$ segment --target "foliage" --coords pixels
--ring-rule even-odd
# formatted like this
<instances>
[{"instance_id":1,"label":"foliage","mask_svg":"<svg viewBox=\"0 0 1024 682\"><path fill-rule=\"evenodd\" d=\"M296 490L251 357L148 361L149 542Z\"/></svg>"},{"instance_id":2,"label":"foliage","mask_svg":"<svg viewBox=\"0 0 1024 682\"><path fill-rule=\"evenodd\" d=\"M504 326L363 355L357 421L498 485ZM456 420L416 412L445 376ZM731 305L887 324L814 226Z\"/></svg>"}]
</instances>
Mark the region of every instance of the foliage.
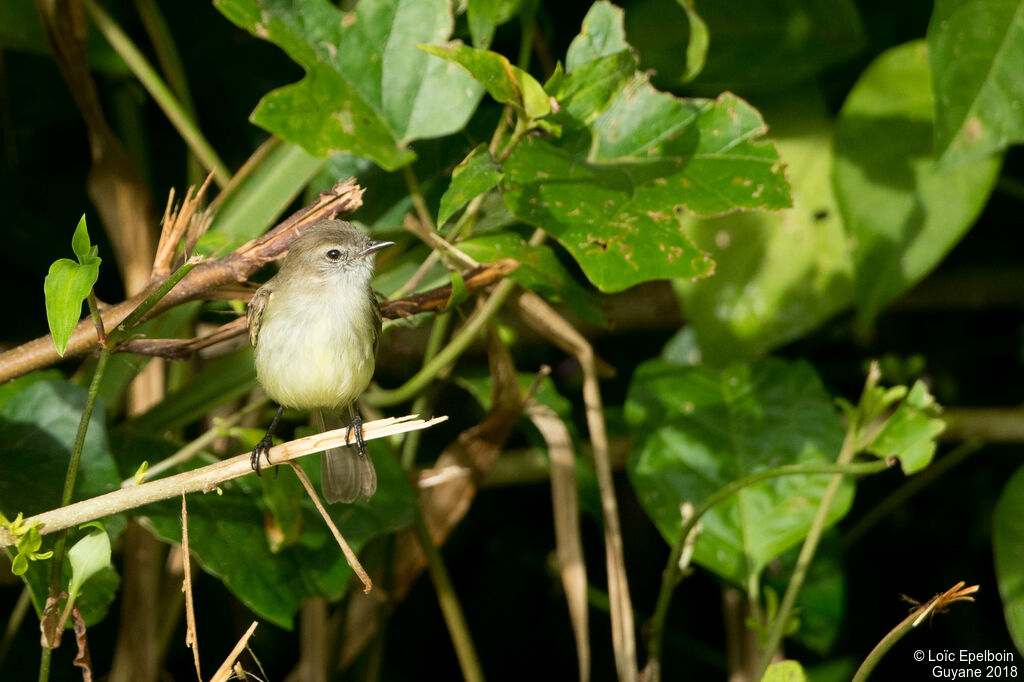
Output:
<instances>
[{"instance_id":1,"label":"foliage","mask_svg":"<svg viewBox=\"0 0 1024 682\"><path fill-rule=\"evenodd\" d=\"M992 569L978 558L994 551L995 578L978 593L991 613L997 586L1006 624L953 610L957 641L933 629L921 649L966 648L983 629L987 648L1024 650L1023 471L1015 460L940 480L957 461L940 443L972 432L970 407L945 418L939 405L1020 405L1020 317L966 306L1021 305L1015 226L1022 188L1024 0L941 0L889 8L844 0L634 0L585 6L525 0L222 0L203 10L140 1L79 32L73 10L12 0L0 6L0 47L12 90L1 98L9 215L8 291L45 292L12 299L0 376L25 356L36 371L0 385L0 538L38 613L64 589L88 626L95 659L109 665L114 628L155 633L154 612L172 629L181 617L177 574L165 572L150 615L123 603L183 539L180 496L115 511L96 530L73 525L66 543L33 515L251 450L269 419L246 343L211 347L183 362L156 363L116 345L143 336L194 337L241 315L249 291L233 286L197 292L190 301L141 319L194 265L154 271L145 305L83 353L75 325L106 315L153 263L149 199L202 179L192 145L208 138L236 174L214 197L210 227L197 243L170 244L172 266L194 251L212 259L232 253L350 174L367 190L352 220L374 237L398 243L379 255L374 288L389 300L447 285L445 309L386 322L366 412L446 414L450 421L423 432L369 442L380 483L372 500L328 507L328 515L372 573L380 603L351 591L352 571L294 472L235 479L186 500L199 638L234 647L228 599L260 621L305 632L249 641L275 680L310 662L299 638L346 617L335 638L348 666L376 636L381 644L347 676L421 679L427 651L438 678L522 679L542 665L550 678L678 677L816 680L850 670L903 615L885 606L900 592L922 597ZM170 138L163 109L140 101L141 54L152 55L190 134ZM412 585L425 562L439 596L452 644ZM184 653L158 645L146 646L175 679ZM504 281L479 289L470 275L501 261ZM880 674L904 679L920 671L894 653ZM0 677L27 678L37 672L0 653ZM304 432L307 415L288 411L281 438ZM720 631L731 651L758 652L726 671ZM85 209L70 241L76 260L61 258L70 221ZM109 32L111 23L143 48L132 53ZM445 555L419 552L429 529ZM159 545L139 550L128 522ZM315 596L330 602L333 618L316 616ZM132 667L117 649L111 679ZM923 299L953 312L903 308ZM302 469L318 484L316 457L302 460ZM561 443L538 416L562 422ZM788 660L768 665L785 636ZM525 670L520 653L531 646L540 652ZM612 486L611 465L625 463L625 476ZM51 334L42 347L18 344L47 332ZM866 359L884 355L885 379ZM83 3L92 20L109 4ZM472 342L488 329L486 354Z\"/></svg>"}]
</instances>

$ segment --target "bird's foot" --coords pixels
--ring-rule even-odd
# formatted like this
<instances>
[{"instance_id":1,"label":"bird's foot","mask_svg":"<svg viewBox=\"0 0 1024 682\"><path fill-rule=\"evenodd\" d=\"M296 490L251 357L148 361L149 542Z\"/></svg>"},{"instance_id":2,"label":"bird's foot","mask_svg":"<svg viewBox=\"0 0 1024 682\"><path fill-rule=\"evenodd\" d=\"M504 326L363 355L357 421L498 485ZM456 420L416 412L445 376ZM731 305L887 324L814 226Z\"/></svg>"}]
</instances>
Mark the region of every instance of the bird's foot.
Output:
<instances>
[{"instance_id":1,"label":"bird's foot","mask_svg":"<svg viewBox=\"0 0 1024 682\"><path fill-rule=\"evenodd\" d=\"M367 453L366 446L363 436L363 423L362 419L359 415L355 415L346 430L346 445L350 445L351 436L355 433L355 439L359 454L365 457Z\"/></svg>"}]
</instances>

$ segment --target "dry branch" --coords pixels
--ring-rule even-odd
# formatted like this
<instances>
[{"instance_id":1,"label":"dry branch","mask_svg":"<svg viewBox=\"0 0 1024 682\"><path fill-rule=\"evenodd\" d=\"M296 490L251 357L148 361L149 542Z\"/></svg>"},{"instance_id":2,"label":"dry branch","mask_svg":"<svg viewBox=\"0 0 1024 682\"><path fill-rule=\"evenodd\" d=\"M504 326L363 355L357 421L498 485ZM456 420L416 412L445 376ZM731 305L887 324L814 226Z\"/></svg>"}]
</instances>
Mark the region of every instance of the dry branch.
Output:
<instances>
[{"instance_id":1,"label":"dry branch","mask_svg":"<svg viewBox=\"0 0 1024 682\"><path fill-rule=\"evenodd\" d=\"M229 480L253 473L250 464L250 453L243 454L203 467L165 478L118 490L33 516L25 520L26 524L38 523L40 533L47 534L130 509L190 492L210 492ZM271 448L268 455L269 465L282 464L296 458L346 444L346 427L283 443ZM446 420L446 416L425 420L416 419L414 414L404 417L377 420L364 425L364 439L369 440L429 427ZM0 529L0 548L13 544L11 536L6 529Z\"/></svg>"},{"instance_id":2,"label":"dry branch","mask_svg":"<svg viewBox=\"0 0 1024 682\"><path fill-rule=\"evenodd\" d=\"M350 214L361 206L363 189L351 179L337 184L329 192L322 192L315 201L260 237L249 241L228 255L200 263L153 308L149 317L184 302L198 298L209 291L230 283L243 282L264 265L286 253L291 243L305 225L317 220ZM62 359L57 353L50 335L46 335L0 354L0 383L54 364ZM142 292L120 303L101 308L101 316L105 327L112 330L141 302L167 278L156 275ZM77 325L68 343L65 357L79 356L94 350L99 346L95 327L90 319L86 318Z\"/></svg>"}]
</instances>

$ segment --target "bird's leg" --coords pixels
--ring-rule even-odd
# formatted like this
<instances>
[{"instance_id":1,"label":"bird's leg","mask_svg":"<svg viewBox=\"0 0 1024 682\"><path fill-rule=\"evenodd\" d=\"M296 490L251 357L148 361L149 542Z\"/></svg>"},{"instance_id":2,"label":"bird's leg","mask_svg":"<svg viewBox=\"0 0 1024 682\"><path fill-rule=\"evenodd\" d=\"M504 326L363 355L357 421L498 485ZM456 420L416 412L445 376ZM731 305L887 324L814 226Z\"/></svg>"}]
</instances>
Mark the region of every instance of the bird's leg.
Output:
<instances>
[{"instance_id":1,"label":"bird's leg","mask_svg":"<svg viewBox=\"0 0 1024 682\"><path fill-rule=\"evenodd\" d=\"M250 459L251 468L259 475L261 475L259 458L263 455L267 460L268 465L270 464L269 455L269 450L273 443L273 435L276 430L281 417L284 410L284 406L279 406L275 415L263 438L255 446Z\"/></svg>"},{"instance_id":2,"label":"bird's leg","mask_svg":"<svg viewBox=\"0 0 1024 682\"><path fill-rule=\"evenodd\" d=\"M355 409L354 406L350 406L349 409L351 420L346 431L346 445L349 445L351 437L354 431L356 444L360 455L365 457L367 453L366 446L363 436L363 430L362 426L363 422L361 417Z\"/></svg>"}]
</instances>

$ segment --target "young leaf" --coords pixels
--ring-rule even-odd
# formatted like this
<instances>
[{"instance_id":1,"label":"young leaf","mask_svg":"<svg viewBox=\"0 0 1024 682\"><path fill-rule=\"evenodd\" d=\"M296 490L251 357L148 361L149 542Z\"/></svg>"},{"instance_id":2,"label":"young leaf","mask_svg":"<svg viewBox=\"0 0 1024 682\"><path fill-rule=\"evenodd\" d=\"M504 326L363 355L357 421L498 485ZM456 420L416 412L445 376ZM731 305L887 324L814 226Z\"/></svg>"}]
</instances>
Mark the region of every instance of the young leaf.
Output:
<instances>
[{"instance_id":1,"label":"young leaf","mask_svg":"<svg viewBox=\"0 0 1024 682\"><path fill-rule=\"evenodd\" d=\"M996 575L1008 630L1018 650L1024 652L1024 467L1020 467L1007 483L1000 496L995 509L992 534Z\"/></svg>"},{"instance_id":2,"label":"young leaf","mask_svg":"<svg viewBox=\"0 0 1024 682\"><path fill-rule=\"evenodd\" d=\"M934 107L926 43L917 40L882 53L863 73L846 100L838 118L835 139L836 161L834 179L839 206L853 245L856 298L860 325L869 325L887 304L930 272L968 230L986 202L996 180L1000 164L998 159L988 158L951 167L937 167L932 156Z\"/></svg>"},{"instance_id":3,"label":"young leaf","mask_svg":"<svg viewBox=\"0 0 1024 682\"><path fill-rule=\"evenodd\" d=\"M44 281L44 293L48 324L58 354L63 356L72 332L81 317L82 303L88 296L98 278L101 259L96 255L97 251L96 246L91 246L84 214L78 224L72 238L72 248L78 259L79 263L66 259L60 259L52 264Z\"/></svg>"},{"instance_id":4,"label":"young leaf","mask_svg":"<svg viewBox=\"0 0 1024 682\"><path fill-rule=\"evenodd\" d=\"M936 0L928 30L929 61L933 72L936 112L934 135L934 154L948 165L985 159L1010 145L1024 142L1024 113L1020 109L1024 96L1024 80L1019 75L1024 72L1024 4L1018 0Z\"/></svg>"},{"instance_id":5,"label":"young leaf","mask_svg":"<svg viewBox=\"0 0 1024 682\"><path fill-rule=\"evenodd\" d=\"M90 238L88 233L85 214L83 214L77 226L72 238L72 248L80 264L85 265L92 261L95 257L94 247L91 244Z\"/></svg>"},{"instance_id":6,"label":"young leaf","mask_svg":"<svg viewBox=\"0 0 1024 682\"><path fill-rule=\"evenodd\" d=\"M484 87L493 98L499 102L513 106L529 120L540 118L550 113L551 107L543 88L530 74L511 64L507 58L498 53L457 44L443 46L433 45L418 45L421 50L459 65Z\"/></svg>"},{"instance_id":7,"label":"young leaf","mask_svg":"<svg viewBox=\"0 0 1024 682\"><path fill-rule=\"evenodd\" d=\"M878 434L866 449L880 457L897 457L905 474L910 475L927 467L933 458L936 448L935 440L940 433L945 430L946 424L942 419L936 417L939 407L923 382L917 381Z\"/></svg>"},{"instance_id":8,"label":"young leaf","mask_svg":"<svg viewBox=\"0 0 1024 682\"><path fill-rule=\"evenodd\" d=\"M69 605L77 598L83 585L94 575L110 565L111 557L111 549L110 540L102 523L96 521L81 525L81 529L91 525L94 529L73 545L68 551L68 558L71 564L72 572L69 588Z\"/></svg>"},{"instance_id":9,"label":"young leaf","mask_svg":"<svg viewBox=\"0 0 1024 682\"><path fill-rule=\"evenodd\" d=\"M770 665L765 672L761 682L808 682L808 678L799 662L792 660L784 660Z\"/></svg>"},{"instance_id":10,"label":"young leaf","mask_svg":"<svg viewBox=\"0 0 1024 682\"><path fill-rule=\"evenodd\" d=\"M304 80L267 94L252 115L253 122L319 157L345 151L370 158L389 171L410 163L416 155L406 147L413 140L443 136L463 128L482 96L482 88L459 69L417 50L415 44L444 42L450 37L454 22L446 0L384 0L358 3L351 12L344 13L325 0L216 0L215 6L235 24L278 45L308 73Z\"/></svg>"},{"instance_id":11,"label":"young leaf","mask_svg":"<svg viewBox=\"0 0 1024 682\"><path fill-rule=\"evenodd\" d=\"M642 505L669 543L676 541L682 524L679 508L683 502L699 503L730 482L747 475L786 464L833 462L840 450L845 431L818 376L807 363L768 359L753 365L735 365L719 371L705 365L678 367L657 359L644 362L635 370L627 398L626 413L636 440L628 462L628 473ZM693 561L740 585L763 569L769 561L804 539L830 477L821 475L776 478L743 489L714 507L703 518L704 528L696 542ZM829 525L846 514L852 500L853 485L844 481L828 514Z\"/></svg>"},{"instance_id":12,"label":"young leaf","mask_svg":"<svg viewBox=\"0 0 1024 682\"><path fill-rule=\"evenodd\" d=\"M437 222L439 226L444 225L451 216L475 197L488 191L497 185L503 176L500 165L491 156L485 144L480 144L453 170L450 184L441 199Z\"/></svg>"}]
</instances>

